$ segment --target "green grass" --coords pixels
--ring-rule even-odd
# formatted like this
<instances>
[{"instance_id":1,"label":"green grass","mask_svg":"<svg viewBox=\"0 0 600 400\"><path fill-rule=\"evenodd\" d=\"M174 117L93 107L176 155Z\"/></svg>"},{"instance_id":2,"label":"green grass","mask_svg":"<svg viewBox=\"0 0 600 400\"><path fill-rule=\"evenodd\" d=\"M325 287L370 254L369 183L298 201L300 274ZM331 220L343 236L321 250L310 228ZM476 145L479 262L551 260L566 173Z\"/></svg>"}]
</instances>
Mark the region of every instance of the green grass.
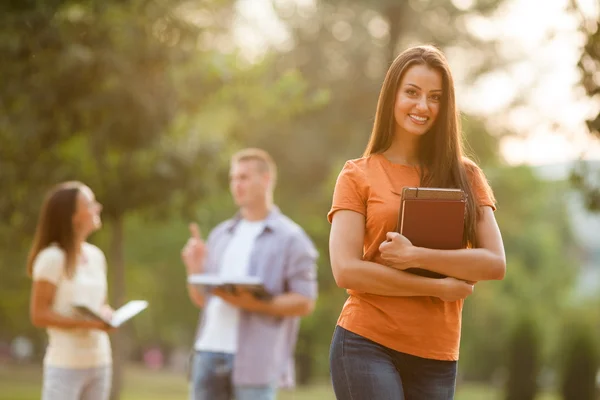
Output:
<instances>
[{"instance_id":1,"label":"green grass","mask_svg":"<svg viewBox=\"0 0 600 400\"><path fill-rule=\"evenodd\" d=\"M187 400L188 392L186 377L182 374L162 371L152 371L139 366L128 366L125 372L124 387L122 400ZM0 365L0 400L35 400L40 398L41 376L42 371L41 366ZM330 384L324 383L307 387L300 387L293 391L281 391L277 400L335 400ZM503 400L501 394L496 390L484 385L462 384L458 386L455 400ZM537 400L559 400L556 396L549 394L538 395Z\"/></svg>"}]
</instances>

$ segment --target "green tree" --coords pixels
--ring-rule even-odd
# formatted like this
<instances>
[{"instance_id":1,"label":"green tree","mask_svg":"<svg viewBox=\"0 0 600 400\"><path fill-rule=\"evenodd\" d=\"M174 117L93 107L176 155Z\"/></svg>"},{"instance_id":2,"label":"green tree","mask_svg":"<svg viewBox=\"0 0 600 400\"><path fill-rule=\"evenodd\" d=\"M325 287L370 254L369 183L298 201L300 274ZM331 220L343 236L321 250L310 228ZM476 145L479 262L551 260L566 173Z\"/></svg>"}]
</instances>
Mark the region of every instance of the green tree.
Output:
<instances>
[{"instance_id":1,"label":"green tree","mask_svg":"<svg viewBox=\"0 0 600 400\"><path fill-rule=\"evenodd\" d=\"M598 80L598 74L600 74L600 19L584 15L581 11L576 1L571 0L571 11L580 14L580 31L584 34L586 42L582 50L582 53L577 66L581 74L581 79L580 83L589 98L594 100L600 93L600 80ZM576 165L571 172L571 181L575 188L581 191L585 197L587 206L590 210L597 212L600 211L600 169L596 166L590 167L589 163L581 162ZM600 139L600 107L596 106L596 110L597 114L590 119L586 121L587 127L591 135L595 140Z\"/></svg>"},{"instance_id":2,"label":"green tree","mask_svg":"<svg viewBox=\"0 0 600 400\"><path fill-rule=\"evenodd\" d=\"M0 202L0 211L12 224L2 233L23 244L30 236L41 194L53 183L67 179L80 179L91 186L104 206L104 215L111 233L108 242L111 284L111 303L117 307L125 302L124 223L128 212L145 212L154 217L169 215L174 208L184 215L193 215L193 206L214 182L211 174L222 165L228 149L227 138L245 123L273 114L272 123L288 118L305 105L306 91L298 74L290 73L275 77L265 75L263 65L241 65L236 54L226 55L212 49L199 50L197 44L205 34L217 35L218 31L190 23L182 9L188 3L174 0L164 3L145 1L73 2L69 1L13 3L3 5L0 50L8 62L1 67L9 85L1 92L4 115L0 130L0 161L3 172L0 183L9 195ZM120 330L113 337L114 372L113 398L118 398L121 386L121 360L126 354L123 342L126 331ZM217 17L217 9L226 11L224 21L233 15L230 1L217 1L200 4L193 10Z\"/></svg>"},{"instance_id":3,"label":"green tree","mask_svg":"<svg viewBox=\"0 0 600 400\"><path fill-rule=\"evenodd\" d=\"M598 349L598 344L594 332L594 328L580 319L571 319L565 325L565 337L563 345L563 362L561 370L561 393L564 400L578 399L579 400L593 400L597 398L596 379L600 361Z\"/></svg>"},{"instance_id":4,"label":"green tree","mask_svg":"<svg viewBox=\"0 0 600 400\"><path fill-rule=\"evenodd\" d=\"M123 256L123 219L128 210L165 207L177 192L184 188L189 195L197 195L202 182L164 139L164 135L180 108L185 105L177 92L180 77L171 68L174 63L191 59L193 52L191 44L198 34L196 29L171 16L165 14L166 10L154 3L138 2L92 2L84 5L70 2L56 2L53 7L45 7L40 3L33 3L27 8L10 13L7 18L18 30L36 21L38 29L32 29L28 38L15 44L6 43L5 51L17 55L8 69L22 78L10 82L14 89L3 93L11 110L17 111L3 132L2 138L10 143L19 140L26 146L9 146L18 155L25 151L33 161L40 154L50 154L39 163L15 162L16 175L38 170L39 181L22 180L19 185L28 198L33 198L50 183L71 178L79 179L89 184L104 204L104 214L111 229L109 256L111 267L111 303L117 307L125 302L125 286ZM124 332L120 329L113 337L114 370L113 398L118 398L121 387L121 360L125 352L122 342ZM221 78L205 76L194 81L187 79L185 83L210 95ZM196 151L195 158L210 160L211 152Z\"/></svg>"},{"instance_id":5,"label":"green tree","mask_svg":"<svg viewBox=\"0 0 600 400\"><path fill-rule=\"evenodd\" d=\"M495 213L503 238L507 261L507 273L503 282L482 282L477 284L473 295L466 300L463 318L463 331L461 347L461 374L465 379L472 380L489 381L502 372L500 361L509 347L510 327L518 323L514 320L524 308L536 316L544 335L539 337L540 345L540 363L547 366L556 355L557 339L561 328L556 317L564 312L577 271L577 249L566 208L566 183L541 181L530 167L518 167L496 166L485 170L496 196L498 209ZM492 340L487 332L495 332Z\"/></svg>"},{"instance_id":6,"label":"green tree","mask_svg":"<svg viewBox=\"0 0 600 400\"><path fill-rule=\"evenodd\" d=\"M508 369L508 379L506 385L506 400L534 400L538 389L537 382L538 375L540 368L540 339L535 320L530 314L524 313L518 320L513 330L509 341L507 371Z\"/></svg>"}]
</instances>

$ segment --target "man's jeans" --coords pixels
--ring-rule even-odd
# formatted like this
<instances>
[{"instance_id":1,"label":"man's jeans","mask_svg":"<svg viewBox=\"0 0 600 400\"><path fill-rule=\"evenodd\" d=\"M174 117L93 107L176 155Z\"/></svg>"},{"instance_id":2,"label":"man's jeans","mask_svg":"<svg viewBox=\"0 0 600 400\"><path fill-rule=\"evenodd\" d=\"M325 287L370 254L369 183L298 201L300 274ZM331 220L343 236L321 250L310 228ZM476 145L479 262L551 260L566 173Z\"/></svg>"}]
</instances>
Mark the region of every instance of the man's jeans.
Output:
<instances>
[{"instance_id":1,"label":"man's jeans","mask_svg":"<svg viewBox=\"0 0 600 400\"><path fill-rule=\"evenodd\" d=\"M421 358L392 350L342 328L337 326L334 333L330 353L330 367L335 395L338 400L452 400L454 396L457 366L457 361L444 361Z\"/></svg>"},{"instance_id":2,"label":"man's jeans","mask_svg":"<svg viewBox=\"0 0 600 400\"><path fill-rule=\"evenodd\" d=\"M234 355L232 354L197 351L194 355L192 363L191 380L190 400L275 400L276 396L276 389L274 385L270 386L243 386L233 385L232 380L233 365Z\"/></svg>"}]
</instances>

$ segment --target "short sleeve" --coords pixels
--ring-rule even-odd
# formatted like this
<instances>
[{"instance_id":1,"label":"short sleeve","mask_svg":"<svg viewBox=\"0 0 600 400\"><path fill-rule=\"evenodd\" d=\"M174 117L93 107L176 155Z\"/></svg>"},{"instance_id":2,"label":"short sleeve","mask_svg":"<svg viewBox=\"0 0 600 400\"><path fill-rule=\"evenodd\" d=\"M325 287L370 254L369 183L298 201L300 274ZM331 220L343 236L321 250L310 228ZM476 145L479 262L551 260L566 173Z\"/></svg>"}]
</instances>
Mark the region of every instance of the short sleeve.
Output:
<instances>
[{"instance_id":1,"label":"short sleeve","mask_svg":"<svg viewBox=\"0 0 600 400\"><path fill-rule=\"evenodd\" d=\"M341 210L349 210L354 211L366 216L368 186L364 171L352 160L346 162L337 179L333 195L332 206L327 215L328 220L331 224L334 212Z\"/></svg>"},{"instance_id":2,"label":"short sleeve","mask_svg":"<svg viewBox=\"0 0 600 400\"><path fill-rule=\"evenodd\" d=\"M317 283L316 262L318 253L314 245L305 232L301 231L292 237L288 248L289 252L286 271L286 281L287 289L291 292L297 293L312 299L316 299L318 291Z\"/></svg>"},{"instance_id":3,"label":"short sleeve","mask_svg":"<svg viewBox=\"0 0 600 400\"><path fill-rule=\"evenodd\" d=\"M490 206L495 212L496 208L496 201L491 187L484 173L479 166L469 159L465 159L465 166L475 199L478 206Z\"/></svg>"},{"instance_id":4,"label":"short sleeve","mask_svg":"<svg viewBox=\"0 0 600 400\"><path fill-rule=\"evenodd\" d=\"M33 265L33 280L38 281L42 280L47 281L55 285L57 285L64 273L65 268L65 254L61 249L55 246L51 246L41 251L36 258Z\"/></svg>"}]
</instances>

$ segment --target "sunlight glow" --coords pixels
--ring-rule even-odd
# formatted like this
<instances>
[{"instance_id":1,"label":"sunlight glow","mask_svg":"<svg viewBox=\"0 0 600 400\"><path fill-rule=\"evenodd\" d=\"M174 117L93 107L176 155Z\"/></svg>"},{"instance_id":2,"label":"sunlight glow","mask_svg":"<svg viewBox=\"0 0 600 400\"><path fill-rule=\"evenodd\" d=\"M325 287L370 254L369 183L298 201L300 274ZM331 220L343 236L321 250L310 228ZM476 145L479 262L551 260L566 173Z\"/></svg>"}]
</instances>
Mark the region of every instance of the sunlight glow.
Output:
<instances>
[{"instance_id":1,"label":"sunlight glow","mask_svg":"<svg viewBox=\"0 0 600 400\"><path fill-rule=\"evenodd\" d=\"M467 29L484 40L501 40L500 49L501 57L510 61L506 67L483 76L474 83L465 83L468 71L477 68L477 56L472 49L451 48L448 57L455 72L459 105L463 111L485 118L493 130L514 132L514 136L503 139L502 151L508 162L536 164L560 162L582 156L592 159L600 159L600 144L588 132L584 122L599 109L577 87L579 73L576 67L583 44L583 36L578 32L579 18L566 10L570 0L545 0L541 14L542 2L527 0L508 0L490 19L480 16L471 16L465 20ZM237 3L239 15L235 25L235 38L248 60L258 60L271 46L281 50L289 49L292 43L284 25L280 22L271 0L242 0ZM316 4L311 0L275 0L275 7L298 7L309 12ZM600 15L600 7L596 0L577 0L582 11L587 17ZM351 26L339 21L334 33L341 40L347 40L351 34ZM367 27L377 37L387 34L384 21L375 21ZM473 0L451 0L459 9L469 9Z\"/></svg>"}]
</instances>

